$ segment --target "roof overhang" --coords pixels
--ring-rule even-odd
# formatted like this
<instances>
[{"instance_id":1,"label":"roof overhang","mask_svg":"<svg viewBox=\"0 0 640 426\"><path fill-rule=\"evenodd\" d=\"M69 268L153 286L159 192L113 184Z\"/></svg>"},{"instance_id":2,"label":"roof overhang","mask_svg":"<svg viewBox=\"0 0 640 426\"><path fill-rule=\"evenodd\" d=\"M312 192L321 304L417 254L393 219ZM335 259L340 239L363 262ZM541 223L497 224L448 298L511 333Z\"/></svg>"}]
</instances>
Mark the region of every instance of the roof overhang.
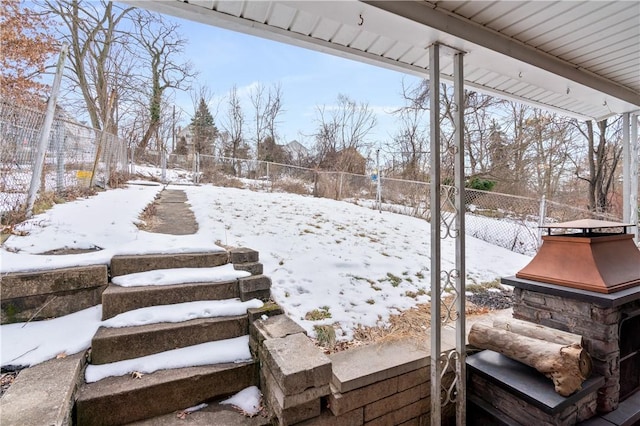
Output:
<instances>
[{"instance_id":1,"label":"roof overhang","mask_svg":"<svg viewBox=\"0 0 640 426\"><path fill-rule=\"evenodd\" d=\"M129 4L215 26L250 34L424 77L428 76L428 47L435 43L448 46L447 50L465 53L464 67L465 85L483 92L552 110L575 118L600 120L615 114L640 111L640 2L614 1L549 2L543 1L369 1L346 0L332 1L302 0L293 1L247 0L222 1L210 0L163 0L159 1L127 0ZM441 60L441 77L452 79L453 56Z\"/></svg>"}]
</instances>

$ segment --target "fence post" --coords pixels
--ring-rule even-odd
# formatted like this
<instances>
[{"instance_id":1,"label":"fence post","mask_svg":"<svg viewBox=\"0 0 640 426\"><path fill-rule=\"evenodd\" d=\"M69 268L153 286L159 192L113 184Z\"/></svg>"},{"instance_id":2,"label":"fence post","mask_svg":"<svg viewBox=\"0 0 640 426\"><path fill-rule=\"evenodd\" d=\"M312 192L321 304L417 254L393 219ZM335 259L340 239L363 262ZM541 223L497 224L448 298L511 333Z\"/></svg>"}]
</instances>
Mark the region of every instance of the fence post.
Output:
<instances>
[{"instance_id":1,"label":"fence post","mask_svg":"<svg viewBox=\"0 0 640 426\"><path fill-rule=\"evenodd\" d=\"M340 171L338 195L337 200L341 200L342 198L341 193L342 195L343 177L343 173L341 172Z\"/></svg>"},{"instance_id":2,"label":"fence post","mask_svg":"<svg viewBox=\"0 0 640 426\"><path fill-rule=\"evenodd\" d=\"M314 197L318 197L318 174L317 170L314 170L313 179L314 177L314 182L313 195Z\"/></svg>"},{"instance_id":3,"label":"fence post","mask_svg":"<svg viewBox=\"0 0 640 426\"><path fill-rule=\"evenodd\" d=\"M194 184L197 184L199 180L199 173L200 165L199 154L200 153L196 152L194 157L193 172L193 180Z\"/></svg>"},{"instance_id":4,"label":"fence post","mask_svg":"<svg viewBox=\"0 0 640 426\"><path fill-rule=\"evenodd\" d=\"M161 180L162 184L167 182L166 176L167 168L167 161L166 154L163 147L160 151L161 159Z\"/></svg>"},{"instance_id":5,"label":"fence post","mask_svg":"<svg viewBox=\"0 0 640 426\"><path fill-rule=\"evenodd\" d=\"M56 191L59 193L63 191L64 187L64 180L65 158L64 154L65 136L64 125L59 119L56 124L55 130L56 150L56 171L57 169L56 178Z\"/></svg>"},{"instance_id":6,"label":"fence post","mask_svg":"<svg viewBox=\"0 0 640 426\"><path fill-rule=\"evenodd\" d=\"M382 179L381 178L381 173L379 161L379 155L380 149L378 149L376 155L376 167L377 167L376 171L377 177L376 197L376 201L378 208L380 214L381 212L381 183Z\"/></svg>"},{"instance_id":7,"label":"fence post","mask_svg":"<svg viewBox=\"0 0 640 426\"><path fill-rule=\"evenodd\" d=\"M53 121L59 91L62 77L64 70L64 64L68 52L69 44L63 43L60 53L50 97L48 101L46 115L40 135L39 144L35 166L33 172L27 200L26 211L27 218L31 217L33 212L33 208L38 190L38 187L43 171L45 156L51 128Z\"/></svg>"},{"instance_id":8,"label":"fence post","mask_svg":"<svg viewBox=\"0 0 640 426\"><path fill-rule=\"evenodd\" d=\"M544 225L546 218L546 197L547 196L543 195L540 201L539 212L538 235L538 248L541 246L542 242L543 225Z\"/></svg>"},{"instance_id":9,"label":"fence post","mask_svg":"<svg viewBox=\"0 0 640 426\"><path fill-rule=\"evenodd\" d=\"M107 188L109 183L111 179L112 169L113 153L115 142L116 136L110 134L107 140L107 145L105 151L105 170L104 187Z\"/></svg>"},{"instance_id":10,"label":"fence post","mask_svg":"<svg viewBox=\"0 0 640 426\"><path fill-rule=\"evenodd\" d=\"M130 172L131 174L135 174L135 170L134 155L134 148L135 147L131 146L130 153Z\"/></svg>"}]
</instances>

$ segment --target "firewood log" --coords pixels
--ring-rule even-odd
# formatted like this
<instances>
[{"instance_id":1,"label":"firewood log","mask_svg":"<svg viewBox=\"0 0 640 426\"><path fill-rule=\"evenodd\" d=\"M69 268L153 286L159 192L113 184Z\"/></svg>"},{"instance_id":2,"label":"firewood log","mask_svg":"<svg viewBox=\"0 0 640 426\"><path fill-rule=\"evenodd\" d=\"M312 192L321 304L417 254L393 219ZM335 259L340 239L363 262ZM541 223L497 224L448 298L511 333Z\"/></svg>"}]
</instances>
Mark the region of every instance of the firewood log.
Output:
<instances>
[{"instance_id":1,"label":"firewood log","mask_svg":"<svg viewBox=\"0 0 640 426\"><path fill-rule=\"evenodd\" d=\"M583 341L582 336L526 321L510 318L498 318L493 321L493 327L513 332L517 334L563 345L570 345L577 344L583 347Z\"/></svg>"},{"instance_id":2,"label":"firewood log","mask_svg":"<svg viewBox=\"0 0 640 426\"><path fill-rule=\"evenodd\" d=\"M490 349L534 368L552 380L556 392L563 396L568 396L580 389L582 384L591 374L591 361L587 352L579 344L560 344L521 335L514 332L492 327L486 324L476 323L471 327L468 338L470 344L482 349Z\"/></svg>"}]
</instances>

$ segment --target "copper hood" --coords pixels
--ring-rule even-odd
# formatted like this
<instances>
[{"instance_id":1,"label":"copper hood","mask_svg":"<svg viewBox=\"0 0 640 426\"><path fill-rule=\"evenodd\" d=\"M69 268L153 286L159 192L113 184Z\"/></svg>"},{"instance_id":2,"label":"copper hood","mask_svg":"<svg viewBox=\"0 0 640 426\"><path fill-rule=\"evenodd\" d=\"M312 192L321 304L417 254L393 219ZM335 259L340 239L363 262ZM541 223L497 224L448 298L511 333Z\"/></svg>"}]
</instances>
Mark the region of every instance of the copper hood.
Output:
<instances>
[{"instance_id":1,"label":"copper hood","mask_svg":"<svg viewBox=\"0 0 640 426\"><path fill-rule=\"evenodd\" d=\"M525 279L602 293L611 293L640 285L640 253L633 240L633 235L625 233L627 224L594 220L581 220L556 224L544 225L549 231L549 235L542 237L543 242L537 254L528 265L516 274L517 278ZM551 236L551 229L578 230L578 232ZM595 232L606 228L622 228L622 232Z\"/></svg>"}]
</instances>

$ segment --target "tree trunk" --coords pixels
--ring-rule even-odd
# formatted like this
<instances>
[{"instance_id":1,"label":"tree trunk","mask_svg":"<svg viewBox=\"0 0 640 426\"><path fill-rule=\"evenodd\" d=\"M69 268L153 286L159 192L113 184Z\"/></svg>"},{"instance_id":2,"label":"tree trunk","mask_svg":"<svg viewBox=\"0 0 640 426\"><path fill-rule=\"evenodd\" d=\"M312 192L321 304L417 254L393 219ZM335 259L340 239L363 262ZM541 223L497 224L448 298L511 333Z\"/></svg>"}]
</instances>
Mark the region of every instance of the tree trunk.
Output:
<instances>
[{"instance_id":1,"label":"tree trunk","mask_svg":"<svg viewBox=\"0 0 640 426\"><path fill-rule=\"evenodd\" d=\"M477 323L472 326L468 336L470 344L479 348L493 350L532 367L544 374L553 381L556 392L565 397L580 389L583 382L591 373L591 361L589 355L577 344L560 344L521 335L514 332L496 328L481 323Z\"/></svg>"}]
</instances>

